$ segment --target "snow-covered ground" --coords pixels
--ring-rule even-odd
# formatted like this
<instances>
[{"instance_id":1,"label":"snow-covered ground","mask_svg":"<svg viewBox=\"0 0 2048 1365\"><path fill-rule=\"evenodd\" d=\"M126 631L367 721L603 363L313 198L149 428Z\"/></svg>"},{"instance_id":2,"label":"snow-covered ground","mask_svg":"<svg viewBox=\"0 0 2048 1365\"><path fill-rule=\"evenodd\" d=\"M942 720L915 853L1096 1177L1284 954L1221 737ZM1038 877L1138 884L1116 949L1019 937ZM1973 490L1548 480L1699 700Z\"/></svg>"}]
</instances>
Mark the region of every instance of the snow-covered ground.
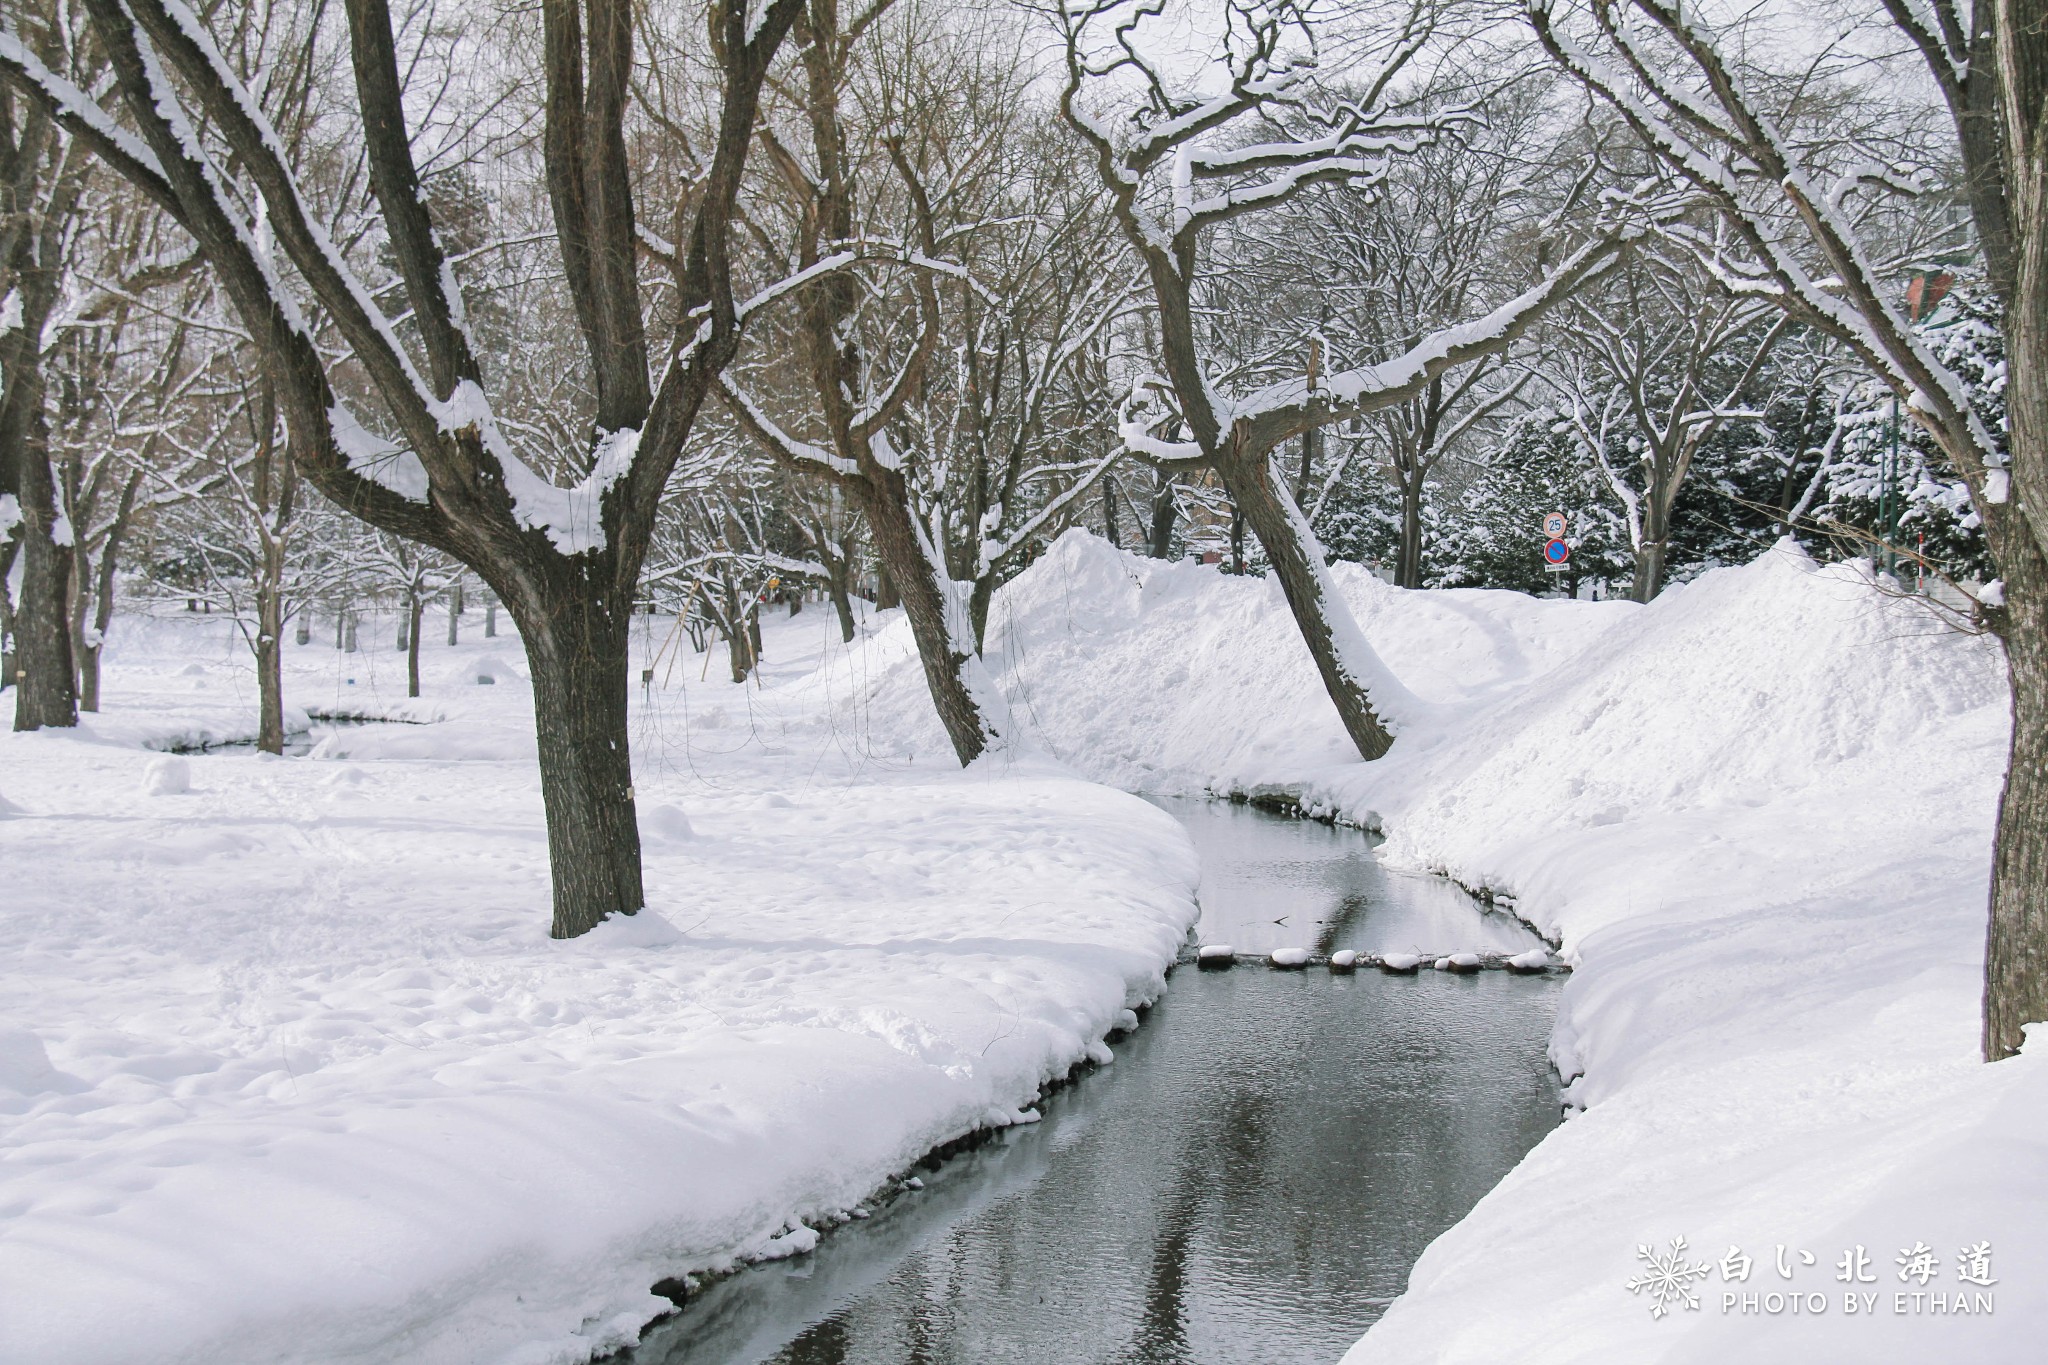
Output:
<instances>
[{"instance_id":1,"label":"snow-covered ground","mask_svg":"<svg viewBox=\"0 0 2048 1365\"><path fill-rule=\"evenodd\" d=\"M1366 633L1422 703L1383 762L1356 763L1273 586L1124 555L1075 532L997 598L990 659L1033 750L954 772L899 621L843 651L823 610L772 624L767 687L733 688L687 652L636 705L636 754L654 917L571 944L548 943L542 835L518 651L509 640L428 646L428 696L404 704L400 654L290 650L296 706L435 722L320 732L311 758L191 757L189 794L150 795L151 743L248 733L254 704L236 646L215 623L128 621L115 639L106 710L78 735L0 738L0 792L27 814L0 821L0 1121L0 1361L553 1360L620 1338L658 1307L643 1285L764 1248L791 1216L830 1216L933 1143L1015 1109L1151 992L1190 915L1194 862L1171 820L1109 789L1283 791L1324 812L1387 830L1386 857L1506 896L1574 962L1552 1048L1579 1112L1427 1253L1354 1362L2034 1360L2048 1319L2048 1064L2039 1049L1991 1068L1975 1062L1986 870L2008 713L1997 648L1786 549L1671 591L1647 608L1470 592L1405 593L1337 567ZM1683 1237L1668 1314L1638 1284ZM1958 1252L1987 1243L1989 1286L1964 1284Z\"/></svg>"},{"instance_id":2,"label":"snow-covered ground","mask_svg":"<svg viewBox=\"0 0 2048 1365\"><path fill-rule=\"evenodd\" d=\"M841 651L828 610L770 622L765 688L720 682L724 657L664 657L658 688L635 699L637 773L651 911L568 944L549 941L545 845L518 641L482 638L475 613L458 648L428 636L425 697L408 703L388 621L362 632L363 653L289 646L287 699L296 709L432 722L355 728L314 725L312 755L279 760L231 750L166 758L160 748L253 737L254 693L243 647L219 619L126 617L112 636L104 710L73 734L0 735L0 1018L0 1360L9 1364L574 1361L630 1336L666 1304L647 1288L664 1277L809 1245L788 1219L831 1219L935 1145L976 1127L1017 1121L1042 1082L1093 1053L1127 1008L1153 996L1193 914L1194 859L1179 826L1161 811L1041 760L1013 759L968 770L885 742L838 686L897 647ZM666 622L649 622L648 653L662 647Z\"/></svg>"},{"instance_id":3,"label":"snow-covered ground","mask_svg":"<svg viewBox=\"0 0 2048 1365\"><path fill-rule=\"evenodd\" d=\"M1501 592L1404 593L1340 564L1337 576L1372 642L1425 704L1381 763L1347 762L1342 733L1273 585L1122 555L1073 533L997 600L991 661L1025 726L1058 758L1108 782L1157 790L1286 791L1324 812L1386 828L1384 857L1505 895L1574 962L1552 1048L1579 1112L1421 1258L1408 1291L1347 1358L1351 1362L2038 1361L2048 1317L2048 1060L2041 1047L1990 1068L1975 1060L1990 835L2008 723L2002 664L1993 642L1948 632L1918 603L1880 595L1854 567L1819 568L1790 548L1670 591L1649 607L1536 600ZM892 679L866 704L868 722L939 743L905 680ZM1649 1279L1685 1291L1657 1307ZM1988 1267L1959 1254L1989 1242Z\"/></svg>"}]
</instances>

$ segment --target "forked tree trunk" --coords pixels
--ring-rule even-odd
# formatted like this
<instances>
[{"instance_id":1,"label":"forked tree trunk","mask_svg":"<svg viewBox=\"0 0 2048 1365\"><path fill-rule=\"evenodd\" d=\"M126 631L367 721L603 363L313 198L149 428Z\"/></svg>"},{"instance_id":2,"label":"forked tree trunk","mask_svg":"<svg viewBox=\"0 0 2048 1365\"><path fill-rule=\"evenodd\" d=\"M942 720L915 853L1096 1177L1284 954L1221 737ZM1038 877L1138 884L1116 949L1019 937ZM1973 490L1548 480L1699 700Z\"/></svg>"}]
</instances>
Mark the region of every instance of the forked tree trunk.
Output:
<instances>
[{"instance_id":1,"label":"forked tree trunk","mask_svg":"<svg viewBox=\"0 0 2048 1365\"><path fill-rule=\"evenodd\" d=\"M937 568L919 541L900 472L883 469L878 477L894 486L880 490L868 479L850 480L847 486L866 518L885 579L896 589L910 624L931 697L959 761L965 766L980 756L995 737L995 717L985 717L967 682L966 669L978 665L959 605L947 602L950 585L940 582Z\"/></svg>"},{"instance_id":2,"label":"forked tree trunk","mask_svg":"<svg viewBox=\"0 0 2048 1365\"><path fill-rule=\"evenodd\" d=\"M532 680L542 788L553 876L553 938L571 938L591 930L613 913L634 914L645 906L630 751L628 721L630 605L586 580L573 592L558 585L540 601L516 606L516 596L503 595L522 636ZM557 570L566 579L577 572L573 563Z\"/></svg>"},{"instance_id":3,"label":"forked tree trunk","mask_svg":"<svg viewBox=\"0 0 2048 1365\"><path fill-rule=\"evenodd\" d=\"M1339 632L1358 630L1343 603L1328 600L1335 590L1325 566L1314 559L1322 550L1284 489L1276 487L1265 455L1248 457L1233 453L1218 458L1214 464L1240 514L1260 543L1283 590L1291 612L1349 737L1365 759L1375 759L1387 753L1393 738L1368 697L1368 679L1357 677L1346 655L1350 648Z\"/></svg>"}]
</instances>

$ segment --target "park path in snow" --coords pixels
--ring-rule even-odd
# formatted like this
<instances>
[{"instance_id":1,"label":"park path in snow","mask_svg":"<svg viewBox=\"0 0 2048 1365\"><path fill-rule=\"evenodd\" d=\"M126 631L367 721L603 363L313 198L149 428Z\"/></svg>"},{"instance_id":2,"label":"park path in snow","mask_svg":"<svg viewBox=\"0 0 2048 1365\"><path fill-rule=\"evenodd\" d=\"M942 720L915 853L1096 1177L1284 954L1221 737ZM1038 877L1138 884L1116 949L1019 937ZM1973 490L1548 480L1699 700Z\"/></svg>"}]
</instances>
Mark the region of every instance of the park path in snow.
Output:
<instances>
[{"instance_id":1,"label":"park path in snow","mask_svg":"<svg viewBox=\"0 0 2048 1365\"><path fill-rule=\"evenodd\" d=\"M1922 604L1877 590L1859 565L1818 566L1790 545L1668 591L1650 606L1543 600L1497 591L1402 592L1344 563L1332 569L1374 647L1422 702L1385 760L1357 763L1272 583L1122 554L1073 532L997 599L989 640L992 669L1038 744L1082 771L1119 785L1159 791L1283 794L1326 816L1385 829L1383 859L1490 891L1561 946L1572 966L1551 1046L1575 1114L1419 1260L1406 1292L1347 1358L1349 1364L1599 1362L2038 1361L2048 1322L2048 1064L2041 1045L1989 1068L1976 1059L1991 831L2009 731L2004 667L1995 642L1950 631ZM910 689L894 678L865 703L870 723L937 742ZM1988 1271L1963 1252L1989 1243Z\"/></svg>"},{"instance_id":2,"label":"park path in snow","mask_svg":"<svg viewBox=\"0 0 2048 1365\"><path fill-rule=\"evenodd\" d=\"M426 697L406 701L402 653L288 646L287 700L296 710L410 718L422 725L311 726L312 755L283 759L225 750L167 758L164 747L252 736L255 698L244 649L219 620L125 618L109 649L105 710L74 734L0 735L0 867L0 1357L8 1365L294 1361L571 1362L625 1342L668 1304L648 1290L665 1277L798 1250L927 1150L973 1128L1029 1120L1031 1099L1155 993L1195 911L1193 851L1171 817L1038 758L989 761L965 772L860 723L858 698L812 676L828 656L849 676L905 662L874 641L842 650L828 611L770 621L763 683L737 688L688 651L635 699L636 776L650 909L567 944L548 940L547 867L527 691L516 639L426 644Z\"/></svg>"}]
</instances>

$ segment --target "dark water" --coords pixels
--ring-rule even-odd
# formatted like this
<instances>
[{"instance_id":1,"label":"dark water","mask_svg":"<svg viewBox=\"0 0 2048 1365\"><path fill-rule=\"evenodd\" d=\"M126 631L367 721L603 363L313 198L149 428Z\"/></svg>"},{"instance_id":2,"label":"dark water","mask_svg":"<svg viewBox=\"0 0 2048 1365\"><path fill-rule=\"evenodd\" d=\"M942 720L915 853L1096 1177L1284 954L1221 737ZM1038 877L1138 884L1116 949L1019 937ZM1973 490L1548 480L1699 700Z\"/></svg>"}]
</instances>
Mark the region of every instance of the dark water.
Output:
<instances>
[{"instance_id":1,"label":"dark water","mask_svg":"<svg viewBox=\"0 0 2048 1365\"><path fill-rule=\"evenodd\" d=\"M1142 1028L1117 1046L1118 1061L1052 1097L1044 1119L923 1174L928 1187L829 1237L812 1257L752 1269L709 1288L633 1353L635 1365L937 1365L1336 1361L1402 1288L1413 1260L1558 1122L1558 1093L1544 1056L1557 979L1496 973L1344 976L1243 966L1222 973L1180 968ZM1527 947L1535 941L1439 882L1384 873L1362 835L1212 802L1161 802L1187 823L1204 857L1202 938L1254 951L1279 946L1441 951Z\"/></svg>"}]
</instances>

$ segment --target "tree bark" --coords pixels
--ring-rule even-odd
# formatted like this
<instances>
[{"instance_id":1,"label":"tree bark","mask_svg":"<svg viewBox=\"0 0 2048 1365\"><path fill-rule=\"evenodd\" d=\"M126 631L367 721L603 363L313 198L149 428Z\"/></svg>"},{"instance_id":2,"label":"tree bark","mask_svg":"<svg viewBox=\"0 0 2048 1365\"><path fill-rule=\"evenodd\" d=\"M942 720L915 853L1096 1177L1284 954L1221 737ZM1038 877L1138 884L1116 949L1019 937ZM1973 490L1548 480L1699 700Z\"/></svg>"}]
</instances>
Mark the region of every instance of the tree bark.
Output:
<instances>
[{"instance_id":1,"label":"tree bark","mask_svg":"<svg viewBox=\"0 0 2048 1365\"><path fill-rule=\"evenodd\" d=\"M259 721L257 747L264 752L282 755L284 743L281 661L284 608L283 595L284 545L280 537L267 537L257 583L257 633L254 648L259 694Z\"/></svg>"},{"instance_id":2,"label":"tree bark","mask_svg":"<svg viewBox=\"0 0 2048 1365\"><path fill-rule=\"evenodd\" d=\"M16 532L21 541L21 584L16 610L17 689L14 728L19 731L76 726L78 714L68 606L72 549L67 535L60 545L52 476L42 441L32 436L22 453L20 480L21 525ZM40 401L29 422L40 428ZM39 388L39 379L25 381Z\"/></svg>"},{"instance_id":3,"label":"tree bark","mask_svg":"<svg viewBox=\"0 0 2048 1365\"><path fill-rule=\"evenodd\" d=\"M459 644L459 628L464 604L462 584L458 581L450 585L448 601L447 646L454 647Z\"/></svg>"},{"instance_id":4,"label":"tree bark","mask_svg":"<svg viewBox=\"0 0 2048 1365\"><path fill-rule=\"evenodd\" d=\"M1172 533L1177 514L1177 505L1173 494L1174 480L1170 475L1161 474L1154 493L1147 543L1147 555L1158 560L1171 558Z\"/></svg>"},{"instance_id":5,"label":"tree bark","mask_svg":"<svg viewBox=\"0 0 2048 1365\"><path fill-rule=\"evenodd\" d=\"M1298 510L1283 502L1286 490L1274 488L1269 463L1262 454L1249 457L1234 453L1216 460L1215 466L1240 514L1260 542L1285 595L1289 608L1350 738L1367 761L1381 757L1391 746L1393 738L1371 704L1364 679L1354 677L1345 661L1325 596L1330 589L1326 566L1309 559L1319 551Z\"/></svg>"},{"instance_id":6,"label":"tree bark","mask_svg":"<svg viewBox=\"0 0 2048 1365\"><path fill-rule=\"evenodd\" d=\"M409 592L408 609L409 615L407 632L408 698L417 698L420 694L419 666L421 630L426 599L417 584Z\"/></svg>"},{"instance_id":7,"label":"tree bark","mask_svg":"<svg viewBox=\"0 0 2048 1365\"><path fill-rule=\"evenodd\" d=\"M495 602L487 603L484 632L485 638L495 638L497 634L497 606Z\"/></svg>"},{"instance_id":8,"label":"tree bark","mask_svg":"<svg viewBox=\"0 0 2048 1365\"><path fill-rule=\"evenodd\" d=\"M94 574L91 597L92 618L90 627L81 633L78 655L80 710L96 713L99 709L101 685L101 658L115 603L119 552L132 521L135 499L140 487L142 474L137 469L126 481L113 519L106 529Z\"/></svg>"},{"instance_id":9,"label":"tree bark","mask_svg":"<svg viewBox=\"0 0 2048 1365\"><path fill-rule=\"evenodd\" d=\"M1420 589L1422 585L1422 537L1421 518L1423 487L1423 474L1419 459L1412 468L1402 470L1397 476L1401 503L1401 524L1397 555L1395 584L1403 589Z\"/></svg>"},{"instance_id":10,"label":"tree bark","mask_svg":"<svg viewBox=\"0 0 2048 1365\"><path fill-rule=\"evenodd\" d=\"M967 684L964 672L974 655L948 616L960 610L945 599L952 585L940 583L937 566L920 543L899 471L885 470L866 479L848 481L847 488L865 515L884 576L899 594L915 640L929 690L942 723L962 766L981 756L993 738ZM895 482L894 489L876 489L874 481Z\"/></svg>"},{"instance_id":11,"label":"tree bark","mask_svg":"<svg viewBox=\"0 0 2048 1365\"><path fill-rule=\"evenodd\" d=\"M2004 532L1993 539L2006 594L2005 642L2012 689L2012 723L2009 765L1999 810L1986 951L1983 1052L1988 1061L2013 1054L2023 1042L2022 1025L2048 1020L2048 565L2038 493L2048 482L2048 118L2048 14L2039 0L2001 0L1993 7L2004 142L2003 167L1981 145L1990 118L1958 119L1973 183L1973 208L1989 254L2008 252L1993 273L2003 298L2008 377L2005 395L2013 499L1985 529ZM1991 178L2002 168L2005 195L1989 193ZM1982 202L2009 211L2009 218L1995 217ZM1973 63L1972 92L1980 83Z\"/></svg>"},{"instance_id":12,"label":"tree bark","mask_svg":"<svg viewBox=\"0 0 2048 1365\"><path fill-rule=\"evenodd\" d=\"M1999 806L1987 935L1982 1048L1986 1061L2015 1054L2024 1040L2023 1025L2048 1019L2048 562L2030 545L2030 553L2004 555L1999 563L2006 583L2005 634L2012 718L2008 768Z\"/></svg>"},{"instance_id":13,"label":"tree bark","mask_svg":"<svg viewBox=\"0 0 2048 1365\"><path fill-rule=\"evenodd\" d=\"M634 914L644 906L636 807L630 759L628 719L630 603L579 574L573 561L551 576L581 583L548 582L523 609L502 592L524 642L533 686L542 791L553 875L553 938L571 938L591 930L613 913Z\"/></svg>"}]
</instances>

